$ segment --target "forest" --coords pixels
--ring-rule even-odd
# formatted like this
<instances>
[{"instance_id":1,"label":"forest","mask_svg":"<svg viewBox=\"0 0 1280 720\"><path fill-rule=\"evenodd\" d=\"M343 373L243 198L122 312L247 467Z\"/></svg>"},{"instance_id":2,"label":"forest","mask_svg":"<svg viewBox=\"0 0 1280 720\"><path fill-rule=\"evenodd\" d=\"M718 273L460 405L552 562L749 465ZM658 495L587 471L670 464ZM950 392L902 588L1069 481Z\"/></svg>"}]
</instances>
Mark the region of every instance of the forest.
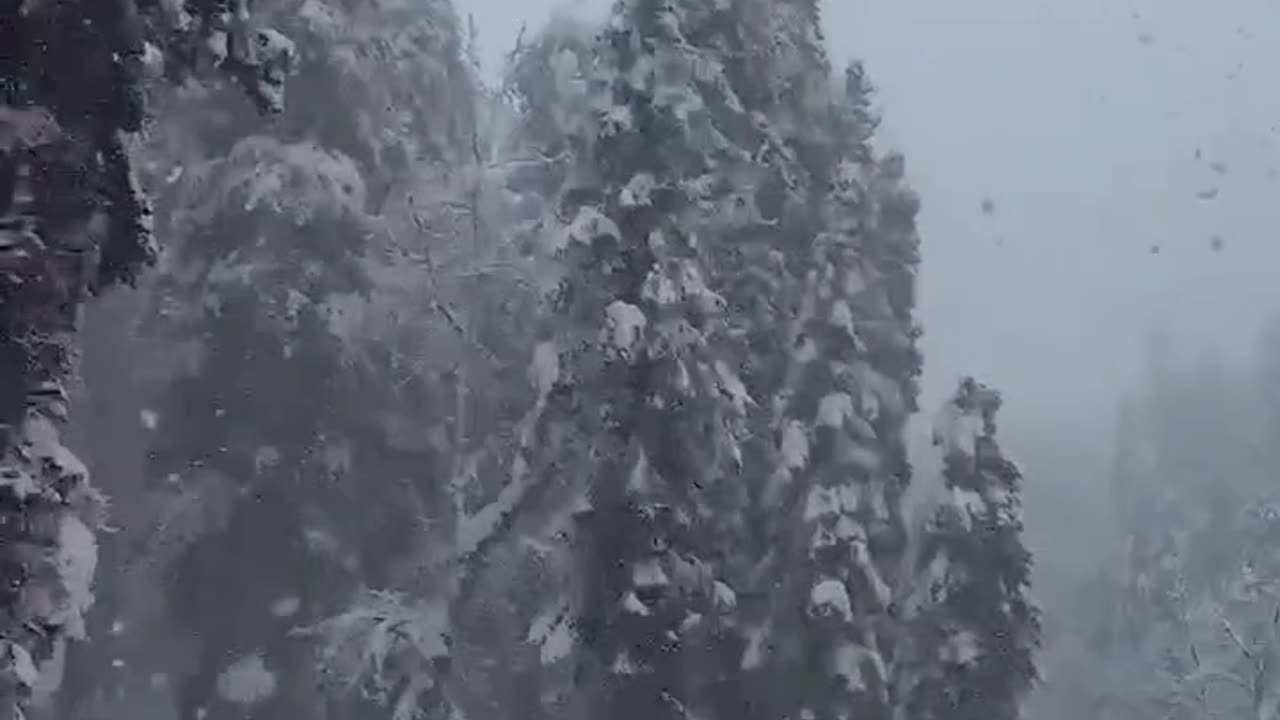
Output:
<instances>
[{"instance_id":1,"label":"forest","mask_svg":"<svg viewBox=\"0 0 1280 720\"><path fill-rule=\"evenodd\" d=\"M388 718L392 720L1275 720L1280 717L1280 501L1269 482L1280 458L1280 321L1261 336L1248 362L1181 357L1152 337L1141 384L1119 390L1103 447L1016 445L998 420L1004 396L980 377L959 377L942 407L920 408L924 328L917 311L921 205L903 152L883 147L877 91L863 64L832 61L817 0L618 0L601 24L560 15L520 34L495 84L479 70L476 26L458 0L6 0L0 18L0 720ZM1087 454L1104 493L1076 516L1024 518L1024 495L1069 486ZM1013 454L1037 459L1027 483Z\"/></svg>"}]
</instances>

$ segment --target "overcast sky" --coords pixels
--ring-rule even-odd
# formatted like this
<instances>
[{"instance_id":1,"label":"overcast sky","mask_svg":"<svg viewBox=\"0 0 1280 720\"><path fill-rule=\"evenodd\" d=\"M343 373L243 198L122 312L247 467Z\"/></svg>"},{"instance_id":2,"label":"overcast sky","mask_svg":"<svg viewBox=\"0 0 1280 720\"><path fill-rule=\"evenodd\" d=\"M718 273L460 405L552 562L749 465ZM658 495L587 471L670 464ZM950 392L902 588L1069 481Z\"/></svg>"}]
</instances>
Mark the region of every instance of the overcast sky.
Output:
<instances>
[{"instance_id":1,"label":"overcast sky","mask_svg":"<svg viewBox=\"0 0 1280 720\"><path fill-rule=\"evenodd\" d=\"M1266 0L887 0L826 0L824 11L829 48L836 60L863 59L880 91L883 143L905 151L911 180L923 197L921 300L926 368L924 408L931 409L962 373L973 373L1007 391L1008 417L1037 421L1111 420L1112 399L1129 379L1143 328L1157 317L1180 333L1232 352L1247 350L1260 318L1280 305L1280 284L1270 281L1280 254L1274 247L1272 228L1280 226L1277 144L1280 101L1274 70L1280 55L1280 8ZM592 14L608 9L608 0L460 0L461 9L475 13L492 66L524 21L533 29L556 7ZM993 216L981 212L984 197L995 203ZM1209 201L1195 196L1214 187L1219 193ZM1212 250L1213 235L1221 236L1222 251Z\"/></svg>"}]
</instances>

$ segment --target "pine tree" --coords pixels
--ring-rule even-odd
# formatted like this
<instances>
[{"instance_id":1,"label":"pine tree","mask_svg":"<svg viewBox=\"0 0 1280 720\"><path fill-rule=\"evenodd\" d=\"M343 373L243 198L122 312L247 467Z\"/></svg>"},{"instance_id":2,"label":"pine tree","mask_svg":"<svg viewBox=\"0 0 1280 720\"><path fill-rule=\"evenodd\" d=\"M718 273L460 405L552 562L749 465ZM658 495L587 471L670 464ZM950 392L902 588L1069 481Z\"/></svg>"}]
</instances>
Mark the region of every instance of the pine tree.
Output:
<instances>
[{"instance_id":1,"label":"pine tree","mask_svg":"<svg viewBox=\"0 0 1280 720\"><path fill-rule=\"evenodd\" d=\"M342 223L324 222L326 202L305 204L320 214L301 230L287 228L266 212L251 224L279 236L269 255L302 231L317 254L354 229L341 227L347 219L371 229L361 235L365 254L352 271L376 281L366 297L338 296L345 317L363 322L337 346L314 342L307 352L316 361L355 355L359 362L341 368L346 387L334 395L353 431L347 434L357 466L346 477L384 479L317 493L295 483L289 505L312 510L322 529L335 531L341 550L338 577L323 575L301 596L302 608L288 619L263 618L268 606L255 601L257 616L237 619L237 655L265 622L276 636L289 625L310 620L308 639L319 639L320 666L343 702L370 713L352 689L401 717L444 715L459 707L492 712L504 671L486 660L501 649L507 588L488 594L496 577L514 574L500 564L518 555L502 542L533 495L523 465L539 400L541 374L525 374L533 316L540 308L521 260L499 238L489 162L490 119L469 106L490 102L472 97L474 76L454 55L468 48L448 36L459 27L447 3L434 3L410 15L309 10L296 32L304 46L316 35L319 47L354 45L378 60L353 68L323 54L302 68L293 106L306 110L317 92L345 92L351 77L360 78L354 121L330 118L316 130L289 112L279 132L283 135L314 133L335 146L329 154L352 161L365 185L363 213L349 208ZM227 532L199 541L236 571ZM400 125L404 109L382 113L380 107L401 100L419 105L415 117L424 127ZM209 660L194 681L207 698L219 667ZM276 531L265 514L240 532L257 537ZM314 431L315 413L305 413L290 426L299 436ZM326 255L314 264L329 271L351 263ZM300 660L284 657L298 681L309 677ZM241 212L234 201L218 212L233 221ZM197 624L225 623L212 608ZM379 589L345 596L357 581ZM292 705L304 707L307 697L295 689ZM388 536L405 538L392 547L380 540ZM264 379L263 395L277 390ZM387 517L389 505L405 513ZM378 22L400 23L379 31Z\"/></svg>"},{"instance_id":2,"label":"pine tree","mask_svg":"<svg viewBox=\"0 0 1280 720\"><path fill-rule=\"evenodd\" d=\"M160 279L152 290L156 313L148 334L186 352L188 363L174 368L155 414L151 501L174 518L144 542L145 560L165 568L169 611L200 640L192 672L174 680L182 717L236 715L248 706L271 716L315 712L327 701L315 672L314 644L292 630L340 614L360 586L390 586L424 516L444 515L453 431L441 408L455 409L457 367L477 368L476 353L460 359L450 316L428 274L433 262L450 259L436 233L452 234L470 222L457 210L419 199L465 202L466 177L459 167L470 156L467 130L474 120L473 87L458 20L447 1L409 8L397 3L347 8L341 4L280 2L265 9L280 19L303 49L291 103L269 132L238 140L242 112L212 113L194 134L203 160L174 167L164 228L187 240L166 253ZM212 523L189 523L193 507L208 509ZM206 110L225 101L213 93L202 101ZM434 343L433 363L421 346Z\"/></svg>"},{"instance_id":3,"label":"pine tree","mask_svg":"<svg viewBox=\"0 0 1280 720\"><path fill-rule=\"evenodd\" d=\"M576 157L571 189L564 194L566 276L558 294L560 377L544 423L553 434L573 434L590 440L586 509L578 515L581 591L576 606L580 664L576 686L588 714L611 717L683 718L700 703L685 664L695 637L734 603L733 591L714 579L714 537L707 517L712 495L734 481L739 455L736 426L750 401L733 367L721 357L723 300L707 286L706 250L691 230L698 218L690 194L692 181L711 176L718 162L735 154L713 121L711 108L739 105L723 78L722 63L695 30L709 27L717 13L696 3L675 4L641 0L619 3L598 44L591 90L599 118L569 140Z\"/></svg>"},{"instance_id":4,"label":"pine tree","mask_svg":"<svg viewBox=\"0 0 1280 720\"><path fill-rule=\"evenodd\" d=\"M360 262L372 228L363 213L365 185L351 160L315 147L287 145L260 137L240 142L225 161L216 161L184 209L196 220L183 233L192 240L166 260L166 282L161 287L166 337L192 348L194 365L178 371L157 414L151 471L158 491L173 503L223 504L223 523L176 547L168 599L178 617L202 638L197 671L181 685L183 717L223 713L239 704L262 702L272 688L276 712L293 712L292 703L312 700L313 686L275 686L309 675L310 649L287 633L297 622L334 610L333 589L350 570L364 565L361 525L370 521L357 511L361 502L375 502L383 488L352 482L371 470L364 439L372 430L366 414L351 411L356 400L378 398L377 370L353 359L358 338L350 336L344 313L357 312L372 283ZM238 695L230 687L237 668L264 668L261 694ZM283 192L263 183L256 168L271 166ZM395 518L384 518L383 528L395 528ZM335 507L350 508L335 518Z\"/></svg>"},{"instance_id":5,"label":"pine tree","mask_svg":"<svg viewBox=\"0 0 1280 720\"><path fill-rule=\"evenodd\" d=\"M1021 718L1021 703L1038 675L1033 655L1040 642L1039 611L1027 596L1031 559L1021 540L1020 470L1004 457L996 439L995 417L1002 400L997 392L966 377L940 412L933 440L944 449L943 480L951 498L939 508L927 529L916 564L920 574L907 619L911 653L904 659L897 700L906 718Z\"/></svg>"},{"instance_id":6,"label":"pine tree","mask_svg":"<svg viewBox=\"0 0 1280 720\"><path fill-rule=\"evenodd\" d=\"M58 426L68 415L67 379L73 375L79 314L89 295L132 280L155 259L156 247L150 232L150 208L136 180L132 144L146 113L142 86L149 67L162 64L176 76L210 64L221 68L244 87L262 110L278 110L292 47L281 34L254 26L244 2L198 1L179 9L154 3L113 0L90 4L6 2L0 10L0 122L0 378L0 477L4 478L4 614L0 716L20 718L38 674L37 664L55 652L67 638L81 636L96 559L94 531L103 520L104 502L89 484L86 468L60 443Z\"/></svg>"},{"instance_id":7,"label":"pine tree","mask_svg":"<svg viewBox=\"0 0 1280 720\"><path fill-rule=\"evenodd\" d=\"M737 692L746 706L733 713L764 717L885 717L888 710L886 669L893 655L890 585L906 545L899 501L910 475L902 432L915 401L915 379L920 366L912 317L914 272L918 260L914 218L919 201L902 183L901 157L891 155L878 162L868 144L877 122L868 109L871 89L858 65L849 67L843 87L834 89L813 2L766 3L742 3L748 60L739 68L742 83L755 86L739 93L756 110L759 150L753 155L756 183L734 183L755 192L750 201L766 221L735 230L717 269L725 279L734 324L746 338L747 381L756 396L774 399L753 421L757 445L748 466L766 473L749 481L754 490L753 563L744 586L748 605Z\"/></svg>"}]
</instances>

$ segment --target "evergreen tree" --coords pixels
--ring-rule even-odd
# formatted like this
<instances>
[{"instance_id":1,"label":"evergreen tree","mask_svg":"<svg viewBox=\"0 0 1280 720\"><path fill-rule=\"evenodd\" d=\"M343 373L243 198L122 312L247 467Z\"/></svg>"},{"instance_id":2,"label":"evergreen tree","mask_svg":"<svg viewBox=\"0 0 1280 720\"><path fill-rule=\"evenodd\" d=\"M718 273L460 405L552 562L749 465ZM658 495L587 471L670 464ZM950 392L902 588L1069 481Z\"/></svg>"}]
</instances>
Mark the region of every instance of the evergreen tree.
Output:
<instances>
[{"instance_id":1,"label":"evergreen tree","mask_svg":"<svg viewBox=\"0 0 1280 720\"><path fill-rule=\"evenodd\" d=\"M176 77L210 64L221 68L244 87L262 110L278 110L282 99L282 80L292 55L292 45L278 32L254 27L245 3L214 0L173 5L114 0L88 4L7 2L0 9L0 125L0 378L0 478L4 478L3 627L3 679L0 683L0 715L19 718L38 676L37 664L59 649L66 638L81 636L96 559L94 531L103 520L103 501L89 484L87 470L59 441L58 425L68 417L66 382L74 370L78 318L88 295L134 279L155 257L149 206L136 181L132 141L146 114L142 85L148 69L162 65Z\"/></svg>"},{"instance_id":2,"label":"evergreen tree","mask_svg":"<svg viewBox=\"0 0 1280 720\"><path fill-rule=\"evenodd\" d=\"M914 273L918 261L914 217L919 201L902 183L902 158L891 155L878 162L868 144L877 122L868 109L871 89L857 64L846 70L844 87L833 88L814 3L745 4L760 20L746 22L748 45L757 49L746 66L749 78L768 78L745 96L757 105L761 133L752 202L767 222L736 233L717 269L726 275L733 319L747 341L748 382L757 396L774 398L771 406L757 414L754 436L767 443L749 466L768 470L750 484L755 488L754 559L744 597L764 600L764 611L749 612L738 692L760 717L885 717L888 710L886 669L893 655L890 585L906 545L899 504L910 474L902 432L915 401L915 379L920 366L912 317Z\"/></svg>"},{"instance_id":3,"label":"evergreen tree","mask_svg":"<svg viewBox=\"0 0 1280 720\"><path fill-rule=\"evenodd\" d=\"M174 503L223 504L222 523L175 547L169 597L174 613L202 639L196 673L182 681L179 700L182 717L218 716L238 705L273 700L262 712L294 712L316 696L312 683L293 688L278 685L309 677L309 647L287 631L301 620L333 612L338 578L372 560L359 554L375 542L353 527L369 521L354 509L378 498L378 485L357 486L352 479L386 468L381 458L370 468L367 415L353 411L355 400L379 398L378 369L357 361L346 313L357 312L372 283L360 263L371 228L363 213L365 185L351 160L315 147L287 145L260 136L238 143L229 157L207 168L204 182L190 182L191 202L182 204L193 221L183 233L192 240L167 259L162 305L168 339L190 346L194 363L178 371L157 413L151 470L158 492ZM232 688L238 670L259 669L257 691L242 695ZM257 169L265 163L274 170L264 179ZM397 518L384 518L382 528L392 529ZM349 508L336 518L334 508Z\"/></svg>"},{"instance_id":4,"label":"evergreen tree","mask_svg":"<svg viewBox=\"0 0 1280 720\"><path fill-rule=\"evenodd\" d=\"M477 367L475 351L465 360L443 350L456 335L427 270L443 248L435 235L452 234L469 222L446 202L465 203L463 159L470 159L468 129L474 122L473 87L458 20L448 2L347 7L340 3L282 2L263 8L287 27L302 49L293 101L269 132L240 140L246 117L217 93L190 99L209 110L195 131L171 143L194 160L170 166L163 228L187 240L168 251L154 293L150 338L183 351L154 410L150 501L166 519L140 544L143 560L164 570L170 614L199 639L191 672L173 682L182 717L238 715L246 706L267 714L312 713L323 705L310 639L291 630L340 613L360 586L390 586L423 518L444 515L453 431L441 408L455 409L457 367ZM150 678L135 670L129 695L144 694ZM436 343L435 364L423 362L427 342Z\"/></svg>"},{"instance_id":5,"label":"evergreen tree","mask_svg":"<svg viewBox=\"0 0 1280 720\"><path fill-rule=\"evenodd\" d=\"M713 172L720 160L740 152L727 143L711 111L741 106L723 76L723 63L699 32L715 23L719 11L694 2L675 4L640 0L619 3L599 41L589 88L599 117L569 139L576 161L562 207L568 219L563 235L566 275L557 296L559 379L544 422L553 435L570 434L589 439L587 509L578 514L581 590L575 610L582 647L576 685L587 714L614 717L685 717L700 704L687 663L694 638L734 604L733 592L714 579L714 535L709 518L713 495L735 480L740 459L736 426L750 401L736 372L723 356L723 300L707 286L707 251L692 231L699 210L690 196L699 178L717 179Z\"/></svg>"},{"instance_id":6,"label":"evergreen tree","mask_svg":"<svg viewBox=\"0 0 1280 720\"><path fill-rule=\"evenodd\" d=\"M716 49L705 57L721 71L695 90L724 93L713 84L725 81L734 101L708 104L702 116L717 135L712 149L714 163L684 187L690 201L682 227L696 236L705 253L707 283L726 288L726 304L734 310L724 318L732 323L720 337L724 357L745 372L753 372L752 359L741 339L746 329L756 328L752 341L759 341L770 318L761 318L760 287L751 281L768 274L766 267L752 268L752 259L767 259L768 246L781 244L772 237L773 227L756 206L756 199L774 188L779 163L795 162L768 129L758 79L747 65L751 10L761 10L758 3L735 2L712 9L690 7L683 30L703 46ZM513 185L527 211L515 237L554 271L552 252L564 222L562 206L576 204L573 168L582 147L574 144L592 118L587 82L593 49L581 26L561 21L522 54L512 74L521 113ZM742 703L743 687L734 684L743 644L731 622L707 625L707 633L686 636L682 650L690 696L702 697L720 713ZM721 486L721 491L706 495L714 520L701 531L722 553L718 570L727 578L746 581L752 565L745 546L748 533L743 521L749 477L743 476L744 483ZM545 649L565 617L565 605L555 602L541 615L535 636Z\"/></svg>"},{"instance_id":7,"label":"evergreen tree","mask_svg":"<svg viewBox=\"0 0 1280 720\"><path fill-rule=\"evenodd\" d=\"M911 652L904 660L897 699L906 718L1021 718L1021 704L1038 675L1033 655L1040 642L1040 613L1027 596L1031 557L1023 545L1020 491L1021 473L1004 455L996 441L995 417L1002 400L995 391L966 377L940 412L933 440L944 449L943 479L951 500L940 507L928 527L916 562L920 575L907 620Z\"/></svg>"},{"instance_id":8,"label":"evergreen tree","mask_svg":"<svg viewBox=\"0 0 1280 720\"><path fill-rule=\"evenodd\" d=\"M1128 412L1127 432L1117 437L1117 452L1133 458L1115 468L1121 519L1129 530L1123 591L1117 602L1123 607L1121 640L1113 652L1130 656L1133 671L1123 690L1112 693L1111 705L1174 718L1240 714L1265 717L1275 696L1268 670L1274 643L1274 567L1257 552L1273 531L1274 498L1268 469L1266 403L1256 403L1258 382L1218 363L1180 366L1166 347L1150 356L1142 390ZM1264 378L1268 363L1259 363Z\"/></svg>"}]
</instances>

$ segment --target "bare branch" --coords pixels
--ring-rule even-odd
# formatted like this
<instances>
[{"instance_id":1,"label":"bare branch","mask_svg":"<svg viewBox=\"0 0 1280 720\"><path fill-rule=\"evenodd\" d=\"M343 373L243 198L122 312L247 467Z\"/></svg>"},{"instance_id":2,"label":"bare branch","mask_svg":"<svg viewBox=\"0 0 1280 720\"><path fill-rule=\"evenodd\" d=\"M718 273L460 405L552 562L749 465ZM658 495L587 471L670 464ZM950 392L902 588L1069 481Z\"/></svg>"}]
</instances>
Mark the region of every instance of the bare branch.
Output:
<instances>
[{"instance_id":1,"label":"bare branch","mask_svg":"<svg viewBox=\"0 0 1280 720\"><path fill-rule=\"evenodd\" d=\"M1219 619L1223 626L1225 632L1244 657L1254 662L1254 655L1246 646L1227 617L1219 609Z\"/></svg>"}]
</instances>

